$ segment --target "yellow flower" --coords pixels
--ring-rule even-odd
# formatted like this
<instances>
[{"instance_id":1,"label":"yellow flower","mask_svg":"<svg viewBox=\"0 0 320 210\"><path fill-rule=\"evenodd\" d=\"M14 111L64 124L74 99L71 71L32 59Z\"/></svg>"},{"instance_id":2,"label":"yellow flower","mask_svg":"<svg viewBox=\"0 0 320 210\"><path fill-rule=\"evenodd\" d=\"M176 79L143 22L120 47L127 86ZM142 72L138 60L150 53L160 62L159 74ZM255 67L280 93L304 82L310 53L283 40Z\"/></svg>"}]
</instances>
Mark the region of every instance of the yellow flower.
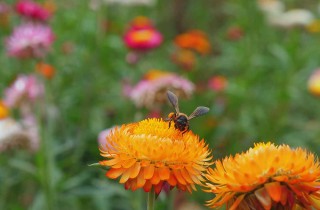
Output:
<instances>
[{"instance_id":1,"label":"yellow flower","mask_svg":"<svg viewBox=\"0 0 320 210\"><path fill-rule=\"evenodd\" d=\"M215 162L215 169L209 169L206 177L208 180L205 191L216 194L215 198L207 202L207 206L214 208L226 204L228 210L251 210L255 209L260 210L281 209L285 210L300 209L310 209L313 207L320 210L320 192L318 191L320 186L320 173L319 160L311 153L301 148L292 149L287 145L276 146L271 143L258 143L254 148L250 148L247 152L224 158Z\"/></svg>"},{"instance_id":2,"label":"yellow flower","mask_svg":"<svg viewBox=\"0 0 320 210\"><path fill-rule=\"evenodd\" d=\"M307 30L311 33L320 33L320 19L318 19L313 21L308 25L306 26Z\"/></svg>"},{"instance_id":3,"label":"yellow flower","mask_svg":"<svg viewBox=\"0 0 320 210\"><path fill-rule=\"evenodd\" d=\"M0 100L0 119L4 119L4 118L8 117L9 113L9 111L6 105Z\"/></svg>"},{"instance_id":4,"label":"yellow flower","mask_svg":"<svg viewBox=\"0 0 320 210\"><path fill-rule=\"evenodd\" d=\"M196 191L195 184L200 184L204 179L203 174L211 163L211 152L208 148L208 145L191 131L187 132L183 134L172 126L169 128L169 123L159 119L151 118L135 123L123 125L114 129L106 139L105 145L101 145L100 150L102 156L108 159L98 163L103 166L109 166L110 168L106 174L108 178L114 179L121 177L119 182L123 184L126 189L135 190L142 187L147 193L153 187L158 195L165 184L169 184L171 188L176 187L181 190Z\"/></svg>"},{"instance_id":5,"label":"yellow flower","mask_svg":"<svg viewBox=\"0 0 320 210\"><path fill-rule=\"evenodd\" d=\"M320 69L316 69L312 74L309 79L308 82L308 89L310 93L316 96L320 96Z\"/></svg>"},{"instance_id":6,"label":"yellow flower","mask_svg":"<svg viewBox=\"0 0 320 210\"><path fill-rule=\"evenodd\" d=\"M150 70L145 74L143 78L150 81L154 80L167 76L172 76L176 74L173 73L164 71L156 69L152 69Z\"/></svg>"}]
</instances>

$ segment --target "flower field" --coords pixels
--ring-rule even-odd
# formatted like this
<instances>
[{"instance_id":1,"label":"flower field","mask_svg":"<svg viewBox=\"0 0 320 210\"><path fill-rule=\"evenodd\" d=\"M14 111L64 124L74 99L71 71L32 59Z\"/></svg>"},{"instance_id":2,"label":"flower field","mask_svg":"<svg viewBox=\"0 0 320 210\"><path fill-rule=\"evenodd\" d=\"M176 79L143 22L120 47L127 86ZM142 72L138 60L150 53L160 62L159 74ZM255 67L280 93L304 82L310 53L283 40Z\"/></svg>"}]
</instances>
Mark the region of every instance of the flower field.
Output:
<instances>
[{"instance_id":1,"label":"flower field","mask_svg":"<svg viewBox=\"0 0 320 210\"><path fill-rule=\"evenodd\" d=\"M109 210L172 209L176 210L229 209L249 210L290 209L320 209L320 108L320 4L316 1L278 0L232 1L144 0L9 0L0 2L0 81L0 210L45 210L84 209Z\"/></svg>"}]
</instances>

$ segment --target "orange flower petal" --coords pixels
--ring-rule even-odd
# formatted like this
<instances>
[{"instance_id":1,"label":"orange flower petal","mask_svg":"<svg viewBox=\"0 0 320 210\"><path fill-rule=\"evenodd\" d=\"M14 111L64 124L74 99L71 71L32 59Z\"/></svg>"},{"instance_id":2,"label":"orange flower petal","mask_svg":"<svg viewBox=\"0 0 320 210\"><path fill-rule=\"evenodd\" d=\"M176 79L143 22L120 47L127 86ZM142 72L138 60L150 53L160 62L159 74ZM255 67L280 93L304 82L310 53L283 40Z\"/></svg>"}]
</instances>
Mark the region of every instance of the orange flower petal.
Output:
<instances>
[{"instance_id":1,"label":"orange flower petal","mask_svg":"<svg viewBox=\"0 0 320 210\"><path fill-rule=\"evenodd\" d=\"M297 187L293 185L290 184L288 185L293 192L299 196L302 196L302 192L304 191L302 191Z\"/></svg>"},{"instance_id":2,"label":"orange flower petal","mask_svg":"<svg viewBox=\"0 0 320 210\"><path fill-rule=\"evenodd\" d=\"M125 160L121 162L122 167L125 168L129 168L133 166L137 161L137 160L133 158L131 159Z\"/></svg>"},{"instance_id":3,"label":"orange flower petal","mask_svg":"<svg viewBox=\"0 0 320 210\"><path fill-rule=\"evenodd\" d=\"M183 184L184 186L186 183L186 182L182 176L181 171L179 170L173 170L173 175L174 173L175 177L179 183Z\"/></svg>"},{"instance_id":4,"label":"orange flower petal","mask_svg":"<svg viewBox=\"0 0 320 210\"><path fill-rule=\"evenodd\" d=\"M159 182L158 184L154 186L156 195L160 194L161 191L163 187L163 181Z\"/></svg>"},{"instance_id":5,"label":"orange flower petal","mask_svg":"<svg viewBox=\"0 0 320 210\"><path fill-rule=\"evenodd\" d=\"M144 178L147 179L151 179L153 177L155 168L153 164L149 164L151 165L145 167L144 170Z\"/></svg>"},{"instance_id":6,"label":"orange flower petal","mask_svg":"<svg viewBox=\"0 0 320 210\"><path fill-rule=\"evenodd\" d=\"M143 176L143 173L140 173L137 177L137 188L141 188L142 187L145 185L146 181Z\"/></svg>"},{"instance_id":7,"label":"orange flower petal","mask_svg":"<svg viewBox=\"0 0 320 210\"><path fill-rule=\"evenodd\" d=\"M122 175L120 179L119 183L124 183L129 179L131 174L131 170L130 169L126 169Z\"/></svg>"},{"instance_id":8,"label":"orange flower petal","mask_svg":"<svg viewBox=\"0 0 320 210\"><path fill-rule=\"evenodd\" d=\"M170 176L168 180L166 181L172 186L176 186L177 185L177 181L173 173L170 173Z\"/></svg>"},{"instance_id":9,"label":"orange flower petal","mask_svg":"<svg viewBox=\"0 0 320 210\"><path fill-rule=\"evenodd\" d=\"M312 204L314 208L319 209L320 209L320 201L318 197L313 197L315 196L311 195L309 196L308 197L308 201Z\"/></svg>"},{"instance_id":10,"label":"orange flower petal","mask_svg":"<svg viewBox=\"0 0 320 210\"><path fill-rule=\"evenodd\" d=\"M288 197L288 194L289 192L286 186L281 186L281 193L282 191L280 201L283 206L286 205Z\"/></svg>"},{"instance_id":11,"label":"orange flower petal","mask_svg":"<svg viewBox=\"0 0 320 210\"><path fill-rule=\"evenodd\" d=\"M188 172L189 174L198 175L199 174L198 171L197 171L192 167L190 166L186 166L185 168ZM209 171L211 168L208 168Z\"/></svg>"},{"instance_id":12,"label":"orange flower petal","mask_svg":"<svg viewBox=\"0 0 320 210\"><path fill-rule=\"evenodd\" d=\"M272 199L273 201L278 202L280 201L281 197L281 190L282 188L279 182L273 182L269 183L266 183L264 186L266 190Z\"/></svg>"},{"instance_id":13,"label":"orange flower petal","mask_svg":"<svg viewBox=\"0 0 320 210\"><path fill-rule=\"evenodd\" d=\"M197 184L200 184L201 183L199 179L198 180L199 177L195 175L192 175L190 176L193 182Z\"/></svg>"},{"instance_id":14,"label":"orange flower petal","mask_svg":"<svg viewBox=\"0 0 320 210\"><path fill-rule=\"evenodd\" d=\"M168 180L170 177L170 169L166 167L163 167L158 169L159 172L159 176L161 180Z\"/></svg>"},{"instance_id":15,"label":"orange flower petal","mask_svg":"<svg viewBox=\"0 0 320 210\"><path fill-rule=\"evenodd\" d=\"M138 175L140 171L141 167L139 162L136 162L130 169L130 178L136 178Z\"/></svg>"},{"instance_id":16,"label":"orange flower petal","mask_svg":"<svg viewBox=\"0 0 320 210\"><path fill-rule=\"evenodd\" d=\"M188 169L183 168L185 169L181 169L181 173L182 177L186 180L187 183L193 183L192 179L189 174L187 170Z\"/></svg>"},{"instance_id":17,"label":"orange flower petal","mask_svg":"<svg viewBox=\"0 0 320 210\"><path fill-rule=\"evenodd\" d=\"M111 166L112 166L120 162L121 160L115 158L115 159L106 160L102 161L99 162L100 165Z\"/></svg>"},{"instance_id":18,"label":"orange flower petal","mask_svg":"<svg viewBox=\"0 0 320 210\"><path fill-rule=\"evenodd\" d=\"M126 190L131 189L132 180L127 180L129 181L125 182L124 186Z\"/></svg>"},{"instance_id":19,"label":"orange flower petal","mask_svg":"<svg viewBox=\"0 0 320 210\"><path fill-rule=\"evenodd\" d=\"M221 205L226 202L232 197L234 196L234 193L230 192L227 193L223 195L225 196L222 196L216 204L217 205Z\"/></svg>"},{"instance_id":20,"label":"orange flower petal","mask_svg":"<svg viewBox=\"0 0 320 210\"><path fill-rule=\"evenodd\" d=\"M129 179L132 180L131 189L133 191L137 190L138 188L137 184L137 180L135 179Z\"/></svg>"},{"instance_id":21,"label":"orange flower petal","mask_svg":"<svg viewBox=\"0 0 320 210\"><path fill-rule=\"evenodd\" d=\"M146 192L150 192L151 189L153 185L152 184L150 180L146 180L146 182L143 187L144 191Z\"/></svg>"},{"instance_id":22,"label":"orange flower petal","mask_svg":"<svg viewBox=\"0 0 320 210\"><path fill-rule=\"evenodd\" d=\"M121 168L119 169L111 168L106 174L107 177L113 179L117 178L121 175L122 175L125 170L126 169Z\"/></svg>"},{"instance_id":23,"label":"orange flower petal","mask_svg":"<svg viewBox=\"0 0 320 210\"><path fill-rule=\"evenodd\" d=\"M144 167L149 166L150 162L151 161L146 160L142 160L141 163L141 167Z\"/></svg>"},{"instance_id":24,"label":"orange flower petal","mask_svg":"<svg viewBox=\"0 0 320 210\"><path fill-rule=\"evenodd\" d=\"M281 182L287 182L288 181L288 177L284 175L282 176L277 176L272 178L273 180Z\"/></svg>"},{"instance_id":25,"label":"orange flower petal","mask_svg":"<svg viewBox=\"0 0 320 210\"><path fill-rule=\"evenodd\" d=\"M230 210L236 210L239 205L244 198L246 194L241 194L243 195L238 196L234 203L232 205L229 209Z\"/></svg>"},{"instance_id":26,"label":"orange flower petal","mask_svg":"<svg viewBox=\"0 0 320 210\"><path fill-rule=\"evenodd\" d=\"M177 184L178 189L182 191L186 191L187 189L186 185L185 185L178 183Z\"/></svg>"},{"instance_id":27,"label":"orange flower petal","mask_svg":"<svg viewBox=\"0 0 320 210\"><path fill-rule=\"evenodd\" d=\"M153 185L155 185L159 183L160 182L160 178L158 169L156 169L155 168L154 173L151 179L150 180Z\"/></svg>"}]
</instances>

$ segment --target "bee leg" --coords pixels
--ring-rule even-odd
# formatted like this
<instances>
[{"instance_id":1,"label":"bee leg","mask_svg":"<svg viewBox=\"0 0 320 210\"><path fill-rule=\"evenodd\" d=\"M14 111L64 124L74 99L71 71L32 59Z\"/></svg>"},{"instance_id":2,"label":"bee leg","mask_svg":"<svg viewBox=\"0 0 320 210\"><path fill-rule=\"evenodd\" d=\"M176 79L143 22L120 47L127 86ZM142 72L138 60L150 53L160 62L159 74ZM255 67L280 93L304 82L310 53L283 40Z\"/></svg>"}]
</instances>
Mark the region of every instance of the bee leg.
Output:
<instances>
[{"instance_id":1,"label":"bee leg","mask_svg":"<svg viewBox=\"0 0 320 210\"><path fill-rule=\"evenodd\" d=\"M190 130L188 125L186 128L182 133L182 135L188 131Z\"/></svg>"},{"instance_id":2,"label":"bee leg","mask_svg":"<svg viewBox=\"0 0 320 210\"><path fill-rule=\"evenodd\" d=\"M171 126L171 119L169 122L169 129Z\"/></svg>"}]
</instances>

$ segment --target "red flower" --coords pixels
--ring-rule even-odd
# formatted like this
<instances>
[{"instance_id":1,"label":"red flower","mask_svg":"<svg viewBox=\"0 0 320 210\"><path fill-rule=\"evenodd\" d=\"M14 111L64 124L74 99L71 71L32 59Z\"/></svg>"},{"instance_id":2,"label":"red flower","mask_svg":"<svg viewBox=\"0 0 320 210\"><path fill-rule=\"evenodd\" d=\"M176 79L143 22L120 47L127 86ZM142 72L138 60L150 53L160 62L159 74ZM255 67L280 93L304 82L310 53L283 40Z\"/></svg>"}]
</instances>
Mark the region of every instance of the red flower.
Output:
<instances>
[{"instance_id":1,"label":"red flower","mask_svg":"<svg viewBox=\"0 0 320 210\"><path fill-rule=\"evenodd\" d=\"M161 44L163 39L161 33L154 28L151 22L148 18L142 17L138 17L133 20L129 29L125 34L124 37L124 41L127 47L132 49L139 50L147 50L152 49L157 47Z\"/></svg>"},{"instance_id":2,"label":"red flower","mask_svg":"<svg viewBox=\"0 0 320 210\"><path fill-rule=\"evenodd\" d=\"M28 18L35 19L33 20L45 21L49 19L50 18L50 14L49 11L48 11L40 5L32 1L28 0L22 0L17 3L15 8L17 13Z\"/></svg>"}]
</instances>

